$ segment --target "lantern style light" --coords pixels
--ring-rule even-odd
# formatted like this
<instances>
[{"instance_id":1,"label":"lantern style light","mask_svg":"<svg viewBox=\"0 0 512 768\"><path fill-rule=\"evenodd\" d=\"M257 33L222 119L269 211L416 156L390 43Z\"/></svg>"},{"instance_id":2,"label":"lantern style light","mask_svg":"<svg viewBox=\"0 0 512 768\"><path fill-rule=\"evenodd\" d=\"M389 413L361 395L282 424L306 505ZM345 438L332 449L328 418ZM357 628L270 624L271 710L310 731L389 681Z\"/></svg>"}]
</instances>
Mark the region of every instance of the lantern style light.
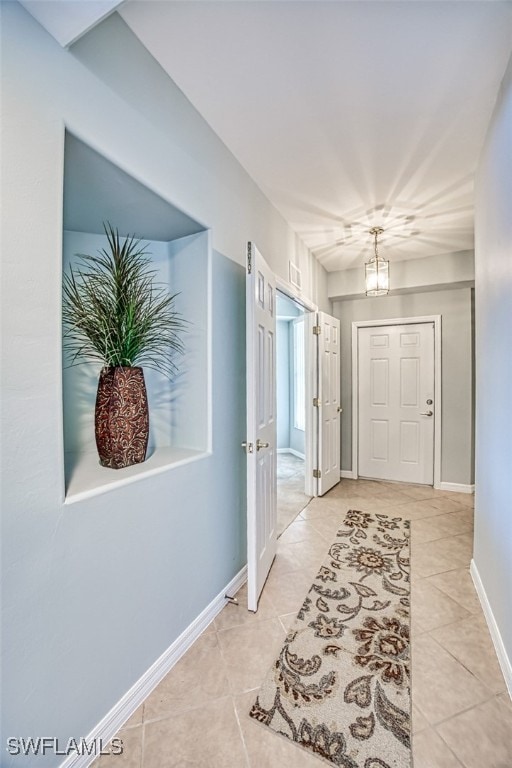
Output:
<instances>
[{"instance_id":1,"label":"lantern style light","mask_svg":"<svg viewBox=\"0 0 512 768\"><path fill-rule=\"evenodd\" d=\"M382 259L378 253L378 237L384 230L380 227L375 227L370 230L370 234L374 235L374 255L365 265L366 296L379 296L386 295L389 291L389 261Z\"/></svg>"}]
</instances>

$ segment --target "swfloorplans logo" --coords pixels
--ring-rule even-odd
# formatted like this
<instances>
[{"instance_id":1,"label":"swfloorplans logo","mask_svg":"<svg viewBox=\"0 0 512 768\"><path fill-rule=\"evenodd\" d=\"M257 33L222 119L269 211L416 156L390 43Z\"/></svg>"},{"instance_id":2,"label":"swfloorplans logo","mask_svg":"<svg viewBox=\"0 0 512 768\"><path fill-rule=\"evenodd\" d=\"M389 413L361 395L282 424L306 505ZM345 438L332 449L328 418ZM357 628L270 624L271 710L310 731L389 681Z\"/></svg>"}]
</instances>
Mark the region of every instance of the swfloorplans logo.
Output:
<instances>
[{"instance_id":1,"label":"swfloorplans logo","mask_svg":"<svg viewBox=\"0 0 512 768\"><path fill-rule=\"evenodd\" d=\"M55 737L43 736L41 737L8 737L6 751L12 756L30 755L39 756L50 754L61 756L97 756L110 755L115 756L123 754L123 740L115 738L105 744L102 739L71 738L64 740Z\"/></svg>"}]
</instances>

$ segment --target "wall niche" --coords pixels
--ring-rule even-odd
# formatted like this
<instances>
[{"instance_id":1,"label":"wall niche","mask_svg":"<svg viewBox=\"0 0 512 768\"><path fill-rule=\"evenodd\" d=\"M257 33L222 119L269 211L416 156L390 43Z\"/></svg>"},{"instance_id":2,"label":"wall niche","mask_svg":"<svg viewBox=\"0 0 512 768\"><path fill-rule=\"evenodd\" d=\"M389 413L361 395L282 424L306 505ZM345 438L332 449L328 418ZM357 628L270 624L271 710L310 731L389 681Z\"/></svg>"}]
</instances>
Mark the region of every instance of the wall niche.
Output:
<instances>
[{"instance_id":1,"label":"wall niche","mask_svg":"<svg viewBox=\"0 0 512 768\"><path fill-rule=\"evenodd\" d=\"M100 364L87 363L72 367L63 351L62 357L64 469L66 503L71 503L203 457L211 452L210 363L211 260L210 234L207 228L155 193L70 133L66 131L64 155L64 199L62 273L67 273L79 253L95 254L107 243L102 224L108 221L124 236L133 234L147 246L159 282L169 286L169 293L178 294L174 306L189 323L184 339L185 354L175 359L180 372L170 381L158 372L144 367L150 414L150 433L146 462L115 471L99 465L94 436L94 409Z\"/></svg>"}]
</instances>

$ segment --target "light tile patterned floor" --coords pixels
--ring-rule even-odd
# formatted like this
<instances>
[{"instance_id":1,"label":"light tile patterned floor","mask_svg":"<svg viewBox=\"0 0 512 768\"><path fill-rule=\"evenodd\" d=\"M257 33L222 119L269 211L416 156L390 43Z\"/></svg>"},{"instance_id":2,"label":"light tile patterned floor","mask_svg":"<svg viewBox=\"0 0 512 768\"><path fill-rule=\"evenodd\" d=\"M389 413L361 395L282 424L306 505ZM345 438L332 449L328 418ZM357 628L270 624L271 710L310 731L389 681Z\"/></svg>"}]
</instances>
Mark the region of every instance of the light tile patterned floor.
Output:
<instances>
[{"instance_id":1,"label":"light tile patterned floor","mask_svg":"<svg viewBox=\"0 0 512 768\"><path fill-rule=\"evenodd\" d=\"M278 651L345 512L352 508L403 516L412 520L412 654L413 746L414 768L510 768L512 764L512 707L468 568L472 553L473 499L470 495L436 492L432 488L362 481L344 480L327 495L308 504L280 537L276 560L255 615L244 610L245 590L239 593L240 607L228 605L119 732L125 748L123 756L99 758L94 768L319 768L322 762L248 719L247 714L259 686Z\"/></svg>"},{"instance_id":2,"label":"light tile patterned floor","mask_svg":"<svg viewBox=\"0 0 512 768\"><path fill-rule=\"evenodd\" d=\"M304 460L288 452L282 452L277 454L277 525L278 535L284 531L308 503L311 498L304 493L305 483L305 464Z\"/></svg>"}]
</instances>

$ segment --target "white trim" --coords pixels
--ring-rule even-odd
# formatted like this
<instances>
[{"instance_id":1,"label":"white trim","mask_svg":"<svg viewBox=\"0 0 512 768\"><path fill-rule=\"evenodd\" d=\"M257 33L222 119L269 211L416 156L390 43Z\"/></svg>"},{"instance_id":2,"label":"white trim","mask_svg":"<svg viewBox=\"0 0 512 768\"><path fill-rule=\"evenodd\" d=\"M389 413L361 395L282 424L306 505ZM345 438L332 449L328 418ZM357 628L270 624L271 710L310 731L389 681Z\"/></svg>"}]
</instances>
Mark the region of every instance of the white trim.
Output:
<instances>
[{"instance_id":1,"label":"white trim","mask_svg":"<svg viewBox=\"0 0 512 768\"><path fill-rule=\"evenodd\" d=\"M318 310L318 306L308 299L298 293L296 288L290 283L275 275L276 288L280 292L297 303L309 312L315 312Z\"/></svg>"},{"instance_id":2,"label":"white trim","mask_svg":"<svg viewBox=\"0 0 512 768\"><path fill-rule=\"evenodd\" d=\"M510 697L512 698L512 663L508 655L490 604L476 565L473 558L470 565L470 573L481 604L491 637Z\"/></svg>"},{"instance_id":3,"label":"white trim","mask_svg":"<svg viewBox=\"0 0 512 768\"><path fill-rule=\"evenodd\" d=\"M426 323L434 323L434 385L436 409L436 417L434 423L434 488L439 489L441 482L441 447L442 425L442 387L441 346L442 342L441 325L441 315L359 321L352 321L352 472L355 480L358 476L358 334L359 328Z\"/></svg>"},{"instance_id":4,"label":"white trim","mask_svg":"<svg viewBox=\"0 0 512 768\"><path fill-rule=\"evenodd\" d=\"M108 743L178 661L189 649L195 641L220 612L227 603L226 595L233 596L247 580L247 566L244 566L226 586L139 679L123 696L91 731L86 738L87 743L101 739L104 744ZM60 768L87 768L97 757L93 755L71 755L61 763Z\"/></svg>"},{"instance_id":5,"label":"white trim","mask_svg":"<svg viewBox=\"0 0 512 768\"><path fill-rule=\"evenodd\" d=\"M123 475L107 475L107 481L99 463L96 450L92 450L82 454L76 454L75 463L75 471L69 482L68 491L63 503L69 505L109 492L145 478L160 474L188 464L212 456L212 451L196 451L188 449L173 448L169 446L162 446L154 450L152 454L144 462L127 467L119 471ZM95 478L96 485L88 488L82 487L91 477ZM81 468L81 472L76 472L76 467Z\"/></svg>"},{"instance_id":6,"label":"white trim","mask_svg":"<svg viewBox=\"0 0 512 768\"><path fill-rule=\"evenodd\" d=\"M340 470L340 478L349 479L357 479L357 475L351 470Z\"/></svg>"},{"instance_id":7,"label":"white trim","mask_svg":"<svg viewBox=\"0 0 512 768\"><path fill-rule=\"evenodd\" d=\"M473 494L475 490L475 484L464 484L445 482L440 482L438 486L437 485L438 490L445 491L461 493Z\"/></svg>"}]
</instances>

